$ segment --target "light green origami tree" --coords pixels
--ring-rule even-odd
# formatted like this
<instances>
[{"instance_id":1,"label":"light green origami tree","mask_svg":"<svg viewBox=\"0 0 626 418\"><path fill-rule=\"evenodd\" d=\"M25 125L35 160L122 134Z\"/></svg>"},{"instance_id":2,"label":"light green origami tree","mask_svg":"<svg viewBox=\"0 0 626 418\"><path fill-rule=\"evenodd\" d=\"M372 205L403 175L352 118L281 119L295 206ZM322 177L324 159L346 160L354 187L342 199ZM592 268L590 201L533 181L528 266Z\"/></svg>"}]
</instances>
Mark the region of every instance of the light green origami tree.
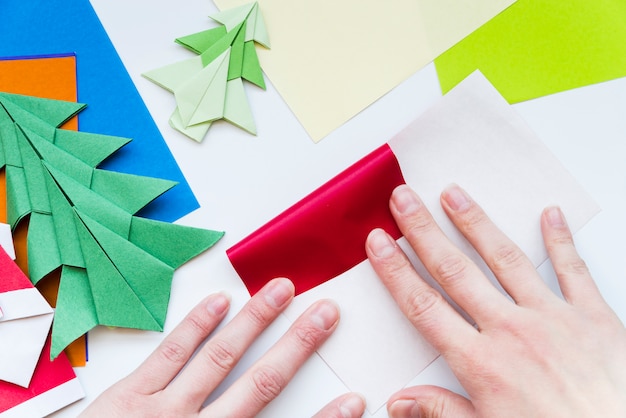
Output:
<instances>
[{"instance_id":1,"label":"light green origami tree","mask_svg":"<svg viewBox=\"0 0 626 418\"><path fill-rule=\"evenodd\" d=\"M30 279L35 284L54 270L61 269L61 278L52 333L52 358L56 357L67 345L97 325L134 328L162 331L165 320L174 270L218 241L224 233L172 224L134 216L139 210L177 183L170 181L103 170L95 167L131 140L125 138L64 130L56 128L85 108L82 104L0 93L0 169L5 168L7 187L7 218L13 229L26 217L30 217L27 242Z\"/></svg>"},{"instance_id":2,"label":"light green origami tree","mask_svg":"<svg viewBox=\"0 0 626 418\"><path fill-rule=\"evenodd\" d=\"M171 126L198 142L202 141L213 121L223 119L255 135L256 127L244 89L243 79L265 89L265 84L255 47L256 42L269 49L269 41L265 25L257 3L253 3L212 15L212 19L223 25L218 27L179 38L175 41L199 55L199 56L144 73L143 76L164 88L174 93L177 106L169 121Z\"/></svg>"}]
</instances>

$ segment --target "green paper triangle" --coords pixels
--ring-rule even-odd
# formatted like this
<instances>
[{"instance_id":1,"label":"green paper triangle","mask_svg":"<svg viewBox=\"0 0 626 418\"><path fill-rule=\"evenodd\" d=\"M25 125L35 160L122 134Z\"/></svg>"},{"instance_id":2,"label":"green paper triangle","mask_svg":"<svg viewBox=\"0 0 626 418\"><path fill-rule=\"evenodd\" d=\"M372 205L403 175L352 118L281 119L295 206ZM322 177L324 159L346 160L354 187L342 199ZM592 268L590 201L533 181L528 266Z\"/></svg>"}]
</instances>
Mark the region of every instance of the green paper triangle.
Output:
<instances>
[{"instance_id":1,"label":"green paper triangle","mask_svg":"<svg viewBox=\"0 0 626 418\"><path fill-rule=\"evenodd\" d=\"M243 84L242 79L238 78L228 82L226 96L224 115L224 119L233 124L243 129L252 134L256 134L256 127L252 113L252 112L248 103Z\"/></svg>"},{"instance_id":2,"label":"green paper triangle","mask_svg":"<svg viewBox=\"0 0 626 418\"><path fill-rule=\"evenodd\" d=\"M204 65L201 57L195 57L171 64L143 73L142 76L169 91L173 92L182 85L189 79L194 76L204 68Z\"/></svg>"},{"instance_id":3,"label":"green paper triangle","mask_svg":"<svg viewBox=\"0 0 626 418\"><path fill-rule=\"evenodd\" d=\"M93 177L91 183L91 190L114 203L125 211L134 214L158 197L176 185L176 181L165 180L152 177L138 176L133 174L119 173L111 171L96 169L93 173Z\"/></svg>"},{"instance_id":4,"label":"green paper triangle","mask_svg":"<svg viewBox=\"0 0 626 418\"><path fill-rule=\"evenodd\" d=\"M224 25L228 31L232 30L234 28L239 24L245 21L256 3L251 3L216 13L210 16L209 17L215 21Z\"/></svg>"},{"instance_id":5,"label":"green paper triangle","mask_svg":"<svg viewBox=\"0 0 626 418\"><path fill-rule=\"evenodd\" d=\"M246 42L244 45L242 72L241 77L265 90L266 87L262 70L258 58L254 42Z\"/></svg>"},{"instance_id":6,"label":"green paper triangle","mask_svg":"<svg viewBox=\"0 0 626 418\"><path fill-rule=\"evenodd\" d=\"M2 143L4 156L6 165L11 165L17 167L22 167L22 162L20 149L18 141L18 134L22 134L17 126L14 122L5 120L0 122L1 141Z\"/></svg>"},{"instance_id":7,"label":"green paper triangle","mask_svg":"<svg viewBox=\"0 0 626 418\"><path fill-rule=\"evenodd\" d=\"M88 187L92 180L93 168L82 161L33 132L23 128L27 138L39 155L40 161L45 161L46 163L55 167L62 167L62 170L67 173L76 181Z\"/></svg>"},{"instance_id":8,"label":"green paper triangle","mask_svg":"<svg viewBox=\"0 0 626 418\"><path fill-rule=\"evenodd\" d=\"M78 216L93 238L95 246L99 247L102 252L98 251L98 257L102 254L101 259L91 265L89 260L93 254L86 255L88 270L100 321L108 325L146 329L161 330L164 324L171 288L174 269L106 228L82 212L77 211ZM116 313L110 313L124 303L136 306L126 306L128 318L118 318ZM127 298L126 302L117 300L119 295L114 292L114 287L120 290L122 298ZM105 319L105 310L111 319ZM145 312L149 313L151 321L145 316ZM103 287L97 290L95 285ZM92 281L92 271L95 277ZM136 301L129 295L134 295ZM114 283L101 283L102 281Z\"/></svg>"},{"instance_id":9,"label":"green paper triangle","mask_svg":"<svg viewBox=\"0 0 626 418\"><path fill-rule=\"evenodd\" d=\"M0 103L4 104L11 103L23 109L52 126L57 127L66 122L86 107L86 104L48 99L22 95L0 92Z\"/></svg>"},{"instance_id":10,"label":"green paper triangle","mask_svg":"<svg viewBox=\"0 0 626 418\"><path fill-rule=\"evenodd\" d=\"M114 326L162 331L162 328L144 305L137 295L111 261L84 223L79 219L77 223L81 245L84 251L90 288L99 325Z\"/></svg>"},{"instance_id":11,"label":"green paper triangle","mask_svg":"<svg viewBox=\"0 0 626 418\"><path fill-rule=\"evenodd\" d=\"M15 143L15 127L14 123L4 108L0 105L0 169L4 167L8 162L10 158L7 153L5 142L11 142Z\"/></svg>"},{"instance_id":12,"label":"green paper triangle","mask_svg":"<svg viewBox=\"0 0 626 418\"><path fill-rule=\"evenodd\" d=\"M23 192L28 194L30 202L31 210L42 213L50 213L50 208L47 191L46 181L44 175L44 169L41 163L41 159L33 149L29 141L27 140L22 131L17 134L22 161L23 170L26 180L26 188Z\"/></svg>"},{"instance_id":13,"label":"green paper triangle","mask_svg":"<svg viewBox=\"0 0 626 418\"><path fill-rule=\"evenodd\" d=\"M133 217L129 240L136 245L173 268L177 268L192 258L210 248L223 237L224 232L214 231L167 223L137 217Z\"/></svg>"},{"instance_id":14,"label":"green paper triangle","mask_svg":"<svg viewBox=\"0 0 626 418\"><path fill-rule=\"evenodd\" d=\"M198 54L200 54L206 51L223 37L226 35L227 31L223 25L218 27L196 33L181 37L176 39L175 42Z\"/></svg>"},{"instance_id":15,"label":"green paper triangle","mask_svg":"<svg viewBox=\"0 0 626 418\"><path fill-rule=\"evenodd\" d=\"M56 129L54 141L55 145L82 161L91 167L96 167L103 161L132 140L128 138L75 131Z\"/></svg>"},{"instance_id":16,"label":"green paper triangle","mask_svg":"<svg viewBox=\"0 0 626 418\"><path fill-rule=\"evenodd\" d=\"M228 72L228 76L227 80L230 80L241 77L244 58L244 48L245 30L246 26L245 22L244 22L237 35L233 41L231 47L230 52L230 56Z\"/></svg>"},{"instance_id":17,"label":"green paper triangle","mask_svg":"<svg viewBox=\"0 0 626 418\"><path fill-rule=\"evenodd\" d=\"M178 108L176 108L169 120L170 126L180 132L192 139L198 142L202 141L206 135L212 123L213 122L206 122L186 127L183 123Z\"/></svg>"},{"instance_id":18,"label":"green paper triangle","mask_svg":"<svg viewBox=\"0 0 626 418\"><path fill-rule=\"evenodd\" d=\"M46 181L52 214L52 218L56 235L56 244L59 250L62 264L69 266L85 268L84 260L76 227L74 211L54 180L46 169Z\"/></svg>"},{"instance_id":19,"label":"green paper triangle","mask_svg":"<svg viewBox=\"0 0 626 418\"><path fill-rule=\"evenodd\" d=\"M4 103L0 102L0 104L10 116L16 125L27 126L32 131L43 137L52 141L56 128L52 125L20 107L9 101L5 101Z\"/></svg>"},{"instance_id":20,"label":"green paper triangle","mask_svg":"<svg viewBox=\"0 0 626 418\"><path fill-rule=\"evenodd\" d=\"M241 28L241 24L235 27L234 29L227 32L225 36L208 49L201 54L200 56L203 66L207 66L217 59L228 50L234 41Z\"/></svg>"},{"instance_id":21,"label":"green paper triangle","mask_svg":"<svg viewBox=\"0 0 626 418\"><path fill-rule=\"evenodd\" d=\"M18 223L26 216L31 213L32 210L28 193L26 177L23 168L10 165L7 165L5 169L6 178L7 200L7 220L13 230L15 229Z\"/></svg>"},{"instance_id":22,"label":"green paper triangle","mask_svg":"<svg viewBox=\"0 0 626 418\"><path fill-rule=\"evenodd\" d=\"M246 41L253 40L263 46L269 49L271 47L269 37L265 23L260 10L257 3L256 8L256 14L255 19L254 30L252 34L247 34Z\"/></svg>"},{"instance_id":23,"label":"green paper triangle","mask_svg":"<svg viewBox=\"0 0 626 418\"><path fill-rule=\"evenodd\" d=\"M72 179L64 173L46 163L44 163L54 180L59 186L73 207L87 214L125 239L129 237L130 226L132 215L126 212L118 206Z\"/></svg>"},{"instance_id":24,"label":"green paper triangle","mask_svg":"<svg viewBox=\"0 0 626 418\"><path fill-rule=\"evenodd\" d=\"M175 91L175 96L182 121L185 126L221 119L224 113L224 99L226 88L228 70L229 54L228 49L226 52L182 86Z\"/></svg>"},{"instance_id":25,"label":"green paper triangle","mask_svg":"<svg viewBox=\"0 0 626 418\"><path fill-rule=\"evenodd\" d=\"M99 323L86 270L79 268L64 266L62 270L54 320L52 328L52 336L51 359L55 358L72 342L93 328Z\"/></svg>"},{"instance_id":26,"label":"green paper triangle","mask_svg":"<svg viewBox=\"0 0 626 418\"><path fill-rule=\"evenodd\" d=\"M28 263L29 277L33 284L37 284L41 279L56 269L61 266L61 259L57 242L57 238L52 216L48 214L42 214L34 212L30 217L27 239L28 251Z\"/></svg>"},{"instance_id":27,"label":"green paper triangle","mask_svg":"<svg viewBox=\"0 0 626 418\"><path fill-rule=\"evenodd\" d=\"M254 41L254 35L257 22L257 16L259 12L259 8L257 3L255 3L248 14L245 20L246 25L245 36L245 42Z\"/></svg>"}]
</instances>

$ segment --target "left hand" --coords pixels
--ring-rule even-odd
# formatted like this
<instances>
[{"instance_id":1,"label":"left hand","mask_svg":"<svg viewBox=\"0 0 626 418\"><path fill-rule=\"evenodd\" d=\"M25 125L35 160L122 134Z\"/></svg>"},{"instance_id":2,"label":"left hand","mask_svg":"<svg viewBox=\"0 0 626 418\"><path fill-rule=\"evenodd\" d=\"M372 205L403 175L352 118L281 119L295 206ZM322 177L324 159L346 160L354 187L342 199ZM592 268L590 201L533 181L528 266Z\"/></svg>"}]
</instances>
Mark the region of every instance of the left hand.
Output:
<instances>
[{"instance_id":1,"label":"left hand","mask_svg":"<svg viewBox=\"0 0 626 418\"><path fill-rule=\"evenodd\" d=\"M209 336L226 315L231 301L222 293L209 296L194 308L137 370L101 394L83 413L82 417L126 417L130 416L161 417L253 417L280 393L301 366L333 332L339 322L339 312L335 304L326 300L318 301L300 316L280 340L215 401L203 408L203 403L229 373L252 343L290 303L294 295L294 286L288 279L275 279L264 286L224 328L215 333L192 359L193 353ZM355 394L346 394L332 401L315 416L321 418L355 418L363 415L365 404L361 397Z\"/></svg>"}]
</instances>

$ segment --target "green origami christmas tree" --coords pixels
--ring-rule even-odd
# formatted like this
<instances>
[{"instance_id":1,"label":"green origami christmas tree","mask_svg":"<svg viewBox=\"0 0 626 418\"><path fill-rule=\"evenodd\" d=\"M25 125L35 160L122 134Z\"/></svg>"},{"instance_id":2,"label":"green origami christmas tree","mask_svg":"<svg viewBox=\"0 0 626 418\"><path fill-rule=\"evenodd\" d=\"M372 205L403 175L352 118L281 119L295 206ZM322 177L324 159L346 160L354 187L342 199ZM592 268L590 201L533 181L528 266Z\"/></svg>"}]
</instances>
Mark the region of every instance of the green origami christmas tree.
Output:
<instances>
[{"instance_id":1,"label":"green origami christmas tree","mask_svg":"<svg viewBox=\"0 0 626 418\"><path fill-rule=\"evenodd\" d=\"M255 47L256 42L269 49L269 41L265 25L257 3L253 3L212 15L212 19L223 25L218 27L176 39L176 42L198 54L199 56L144 73L143 76L175 94L177 106L169 121L171 126L198 142L202 141L213 121L223 119L255 135L256 127L244 90L244 79L264 89L265 84Z\"/></svg>"},{"instance_id":2,"label":"green origami christmas tree","mask_svg":"<svg viewBox=\"0 0 626 418\"><path fill-rule=\"evenodd\" d=\"M5 168L7 187L7 218L13 228L29 216L28 253L30 279L35 284L54 270L61 269L61 279L52 334L52 358L56 357L67 345L97 325L133 328L162 331L165 319L174 269L218 242L224 233L177 225L134 216L140 209L176 184L170 181L103 170L95 167L131 140L126 138L57 129L66 121L86 107L82 104L0 93L0 169Z\"/></svg>"}]
</instances>

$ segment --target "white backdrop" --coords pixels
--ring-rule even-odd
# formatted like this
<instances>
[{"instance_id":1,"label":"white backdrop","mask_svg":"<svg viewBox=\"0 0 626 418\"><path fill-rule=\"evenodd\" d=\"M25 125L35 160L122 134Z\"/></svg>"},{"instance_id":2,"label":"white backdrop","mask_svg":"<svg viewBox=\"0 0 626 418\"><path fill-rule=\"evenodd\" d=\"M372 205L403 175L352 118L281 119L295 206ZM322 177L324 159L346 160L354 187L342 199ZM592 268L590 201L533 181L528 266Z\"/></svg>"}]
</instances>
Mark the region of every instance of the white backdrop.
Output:
<instances>
[{"instance_id":1,"label":"white backdrop","mask_svg":"<svg viewBox=\"0 0 626 418\"><path fill-rule=\"evenodd\" d=\"M169 332L197 302L209 293L225 290L234 298L229 319L250 297L226 257L225 250L345 168L389 139L441 96L434 66L427 66L317 144L313 143L269 81L267 91L246 85L259 136L254 137L227 123L215 123L202 145L196 143L170 128L167 121L175 105L173 95L141 77L141 73L191 56L189 52L172 41L177 37L209 28L208 15L217 10L210 0L91 0L139 91L198 199L202 207L177 222L183 224L227 231L225 237L212 249L183 266L175 274L165 333ZM578 248L594 275L603 294L622 319L626 321L626 268L624 264L626 220L626 78L514 105L516 109L603 209L576 237ZM165 336L160 333L99 327L89 333L89 364L76 371L88 394L85 399L57 413L56 417L74 417L101 392L134 369ZM313 356L279 398L263 411L262 417L309 417L331 399L346 391L345 387L318 356ZM253 347L233 373L232 380L276 341L290 324L281 316ZM411 384L438 384L460 391L460 385L440 358L415 379ZM555 290L557 284L548 262L538 269ZM373 416L380 418L388 416L383 408Z\"/></svg>"}]
</instances>

